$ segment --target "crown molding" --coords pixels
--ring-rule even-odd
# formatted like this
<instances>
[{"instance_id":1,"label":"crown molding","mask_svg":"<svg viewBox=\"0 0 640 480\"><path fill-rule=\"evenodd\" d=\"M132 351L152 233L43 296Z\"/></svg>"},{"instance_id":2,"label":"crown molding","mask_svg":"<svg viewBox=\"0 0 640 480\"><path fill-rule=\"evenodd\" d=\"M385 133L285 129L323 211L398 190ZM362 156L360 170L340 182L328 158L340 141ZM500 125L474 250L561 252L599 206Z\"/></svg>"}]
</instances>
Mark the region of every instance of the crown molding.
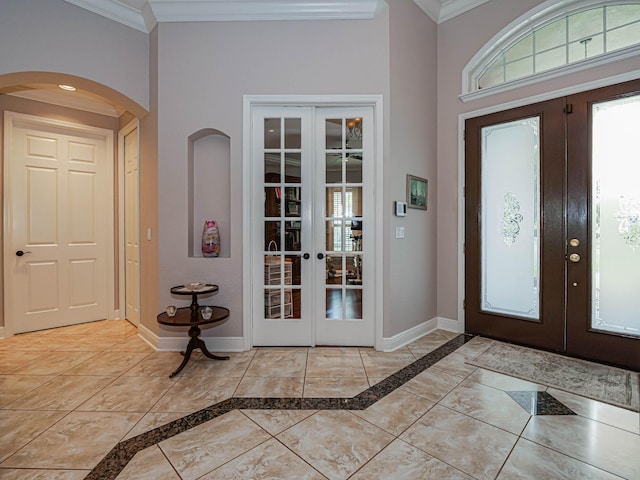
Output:
<instances>
[{"instance_id":1,"label":"crown molding","mask_svg":"<svg viewBox=\"0 0 640 480\"><path fill-rule=\"evenodd\" d=\"M455 17L489 1L490 0L413 0L415 4L419 6L428 16L438 24L443 23L450 19Z\"/></svg>"},{"instance_id":2,"label":"crown molding","mask_svg":"<svg viewBox=\"0 0 640 480\"><path fill-rule=\"evenodd\" d=\"M249 0L245 1L229 0L148 0L158 22L217 21L285 20L316 20L339 19L372 19L386 4L383 0L338 0L323 2L304 0Z\"/></svg>"},{"instance_id":3,"label":"crown molding","mask_svg":"<svg viewBox=\"0 0 640 480\"><path fill-rule=\"evenodd\" d=\"M439 23L440 14L441 8L441 4L439 0L413 0L414 3L426 14L431 18L434 22Z\"/></svg>"},{"instance_id":4,"label":"crown molding","mask_svg":"<svg viewBox=\"0 0 640 480\"><path fill-rule=\"evenodd\" d=\"M388 4L383 0L201 0L145 0L141 8L134 7L129 0L64 0L70 3L145 33L151 32L158 22L164 22L286 20L327 20L350 19L372 19ZM436 23L442 23L489 1L490 0L412 0L415 4Z\"/></svg>"},{"instance_id":5,"label":"crown molding","mask_svg":"<svg viewBox=\"0 0 640 480\"><path fill-rule=\"evenodd\" d=\"M160 22L225 21L278 20L323 20L346 19L372 19L386 6L385 0L334 0L328 1L304 0L147 0L141 9L133 7L124 0L64 0L72 4L148 34Z\"/></svg>"},{"instance_id":6,"label":"crown molding","mask_svg":"<svg viewBox=\"0 0 640 480\"><path fill-rule=\"evenodd\" d=\"M142 11L137 9L118 0L65 0L66 2L77 6L145 33L149 33L157 23L155 19L148 18L149 14L153 15L147 1Z\"/></svg>"},{"instance_id":7,"label":"crown molding","mask_svg":"<svg viewBox=\"0 0 640 480\"><path fill-rule=\"evenodd\" d=\"M448 0L442 3L440 14L438 23L443 23L476 7L488 2L490 0Z\"/></svg>"}]
</instances>

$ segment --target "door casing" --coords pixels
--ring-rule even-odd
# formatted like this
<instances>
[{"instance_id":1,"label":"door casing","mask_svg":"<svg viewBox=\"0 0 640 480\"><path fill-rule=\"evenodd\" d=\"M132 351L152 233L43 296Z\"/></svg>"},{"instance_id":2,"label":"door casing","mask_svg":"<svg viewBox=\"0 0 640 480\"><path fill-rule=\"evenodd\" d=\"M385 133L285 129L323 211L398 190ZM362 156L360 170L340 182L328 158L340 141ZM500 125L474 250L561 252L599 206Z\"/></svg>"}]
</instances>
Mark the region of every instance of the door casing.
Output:
<instances>
[{"instance_id":1,"label":"door casing","mask_svg":"<svg viewBox=\"0 0 640 480\"><path fill-rule=\"evenodd\" d=\"M251 262L254 221L252 207L255 193L252 184L253 175L252 154L252 109L257 106L288 107L310 106L325 107L338 107L369 106L373 107L375 135L374 154L374 174L375 224L372 234L379 239L383 238L383 165L382 161L383 143L383 99L382 95L292 96L245 95L243 99L243 123L244 127L243 150L243 192L245 192L243 206L243 276L243 329L244 349L253 348L252 325L254 312L253 301L253 270ZM375 305L374 310L375 348L381 350L383 343L383 282L381 265L383 265L383 242L377 240L374 253Z\"/></svg>"}]
</instances>

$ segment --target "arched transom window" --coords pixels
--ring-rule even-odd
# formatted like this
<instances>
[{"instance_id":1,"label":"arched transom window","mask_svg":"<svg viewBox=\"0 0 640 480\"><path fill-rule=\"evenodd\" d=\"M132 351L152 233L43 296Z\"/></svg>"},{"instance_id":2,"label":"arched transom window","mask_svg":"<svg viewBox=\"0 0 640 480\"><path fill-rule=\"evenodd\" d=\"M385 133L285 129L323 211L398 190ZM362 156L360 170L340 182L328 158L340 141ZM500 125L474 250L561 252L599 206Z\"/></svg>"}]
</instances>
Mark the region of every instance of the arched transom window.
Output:
<instances>
[{"instance_id":1,"label":"arched transom window","mask_svg":"<svg viewBox=\"0 0 640 480\"><path fill-rule=\"evenodd\" d=\"M640 48L640 2L608 1L577 1L573 2L546 2L542 5L552 5L522 17L498 35L474 57L465 70L467 77L463 79L463 95L552 72L561 72L574 66L593 63L602 60L620 58L619 52L638 52Z\"/></svg>"}]
</instances>

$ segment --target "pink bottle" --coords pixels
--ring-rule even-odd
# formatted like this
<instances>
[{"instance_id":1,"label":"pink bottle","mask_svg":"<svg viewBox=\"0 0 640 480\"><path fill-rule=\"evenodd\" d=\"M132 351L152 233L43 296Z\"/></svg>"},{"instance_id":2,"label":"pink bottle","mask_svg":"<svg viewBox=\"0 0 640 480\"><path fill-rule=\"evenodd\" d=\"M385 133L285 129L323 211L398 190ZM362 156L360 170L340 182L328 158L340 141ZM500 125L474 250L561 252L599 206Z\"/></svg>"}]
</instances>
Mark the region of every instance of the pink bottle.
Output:
<instances>
[{"instance_id":1,"label":"pink bottle","mask_svg":"<svg viewBox=\"0 0 640 480\"><path fill-rule=\"evenodd\" d=\"M220 240L219 231L216 222L212 220L207 220L204 224L202 239L202 252L204 257L218 257L220 253Z\"/></svg>"}]
</instances>

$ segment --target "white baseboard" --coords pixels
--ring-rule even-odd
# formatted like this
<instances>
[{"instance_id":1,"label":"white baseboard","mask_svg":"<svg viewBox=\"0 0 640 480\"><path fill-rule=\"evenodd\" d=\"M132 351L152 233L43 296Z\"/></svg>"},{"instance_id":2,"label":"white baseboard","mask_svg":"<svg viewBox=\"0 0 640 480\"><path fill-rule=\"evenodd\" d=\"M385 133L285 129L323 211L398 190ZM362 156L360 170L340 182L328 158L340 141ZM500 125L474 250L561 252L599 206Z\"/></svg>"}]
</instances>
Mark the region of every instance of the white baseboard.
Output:
<instances>
[{"instance_id":1,"label":"white baseboard","mask_svg":"<svg viewBox=\"0 0 640 480\"><path fill-rule=\"evenodd\" d=\"M158 351L184 351L188 343L189 337L186 332L179 335L168 337L160 337L143 325L141 323L138 327L138 335L151 346ZM243 337L200 337L205 343L208 350L212 352L240 352L245 351Z\"/></svg>"},{"instance_id":2,"label":"white baseboard","mask_svg":"<svg viewBox=\"0 0 640 480\"><path fill-rule=\"evenodd\" d=\"M463 333L463 327L460 321L439 317L435 317L389 338L383 338L383 352L391 352L403 347L437 329L445 330L457 333ZM139 325L138 333L141 338L158 351L184 351L189 338L186 334L168 337L160 337L143 325ZM215 352L240 352L245 351L245 339L241 337L201 337L210 351ZM0 327L0 338L2 338L3 327Z\"/></svg>"},{"instance_id":3,"label":"white baseboard","mask_svg":"<svg viewBox=\"0 0 640 480\"><path fill-rule=\"evenodd\" d=\"M439 327L438 316L431 319L393 336L394 337L383 338L383 347L382 351L387 352L394 351L404 346L433 331Z\"/></svg>"},{"instance_id":4,"label":"white baseboard","mask_svg":"<svg viewBox=\"0 0 640 480\"><path fill-rule=\"evenodd\" d=\"M0 326L0 339L3 339L8 338L12 336L6 327L2 326L1 328Z\"/></svg>"},{"instance_id":5,"label":"white baseboard","mask_svg":"<svg viewBox=\"0 0 640 480\"><path fill-rule=\"evenodd\" d=\"M137 325L138 331L138 336L149 345L156 350L158 350L157 343L158 345L158 336L142 324L141 323Z\"/></svg>"},{"instance_id":6,"label":"white baseboard","mask_svg":"<svg viewBox=\"0 0 640 480\"><path fill-rule=\"evenodd\" d=\"M463 323L457 320L448 319L443 317L437 317L438 328L452 332L459 333L464 333L464 327Z\"/></svg>"},{"instance_id":7,"label":"white baseboard","mask_svg":"<svg viewBox=\"0 0 640 480\"><path fill-rule=\"evenodd\" d=\"M207 348L210 352L240 352L245 351L243 337L223 337L215 338L199 337L204 341ZM188 343L189 337L185 335L173 337L165 337L159 338L157 346L158 351L184 351Z\"/></svg>"}]
</instances>

